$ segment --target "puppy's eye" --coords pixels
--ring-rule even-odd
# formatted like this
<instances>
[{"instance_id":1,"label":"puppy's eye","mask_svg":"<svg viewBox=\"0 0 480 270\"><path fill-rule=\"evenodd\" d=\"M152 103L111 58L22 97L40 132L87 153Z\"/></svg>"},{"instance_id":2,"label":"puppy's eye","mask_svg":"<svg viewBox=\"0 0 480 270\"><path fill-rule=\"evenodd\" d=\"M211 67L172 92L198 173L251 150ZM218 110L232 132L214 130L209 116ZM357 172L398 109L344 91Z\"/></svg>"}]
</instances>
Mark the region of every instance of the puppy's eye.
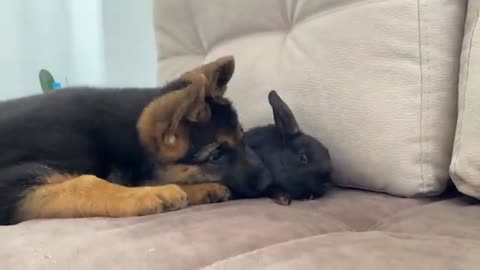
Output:
<instances>
[{"instance_id":1,"label":"puppy's eye","mask_svg":"<svg viewBox=\"0 0 480 270\"><path fill-rule=\"evenodd\" d=\"M303 152L300 152L298 156L299 161L303 163L304 164L308 164L309 162L308 156Z\"/></svg>"},{"instance_id":2,"label":"puppy's eye","mask_svg":"<svg viewBox=\"0 0 480 270\"><path fill-rule=\"evenodd\" d=\"M211 152L211 153L209 157L209 161L216 162L217 162L221 161L225 159L227 155L226 156L226 151L225 151L220 148L218 148Z\"/></svg>"}]
</instances>

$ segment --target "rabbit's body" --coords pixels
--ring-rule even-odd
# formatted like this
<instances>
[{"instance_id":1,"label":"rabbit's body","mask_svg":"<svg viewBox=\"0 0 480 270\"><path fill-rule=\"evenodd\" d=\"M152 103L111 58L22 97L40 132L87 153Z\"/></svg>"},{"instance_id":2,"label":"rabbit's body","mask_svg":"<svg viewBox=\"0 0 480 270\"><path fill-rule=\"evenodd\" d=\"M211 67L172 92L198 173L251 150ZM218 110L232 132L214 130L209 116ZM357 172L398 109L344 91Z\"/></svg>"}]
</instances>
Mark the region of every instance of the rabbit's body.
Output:
<instances>
[{"instance_id":1,"label":"rabbit's body","mask_svg":"<svg viewBox=\"0 0 480 270\"><path fill-rule=\"evenodd\" d=\"M315 198L321 196L330 184L331 164L331 159L327 148L316 139L302 132L297 123L293 114L285 102L282 101L275 91L270 91L268 98L274 114L275 125L269 125L261 127L257 127L247 131L245 135L247 143L263 161L273 176L273 184L268 190L267 196L271 197L280 204L289 204L292 199L304 199Z\"/></svg>"}]
</instances>

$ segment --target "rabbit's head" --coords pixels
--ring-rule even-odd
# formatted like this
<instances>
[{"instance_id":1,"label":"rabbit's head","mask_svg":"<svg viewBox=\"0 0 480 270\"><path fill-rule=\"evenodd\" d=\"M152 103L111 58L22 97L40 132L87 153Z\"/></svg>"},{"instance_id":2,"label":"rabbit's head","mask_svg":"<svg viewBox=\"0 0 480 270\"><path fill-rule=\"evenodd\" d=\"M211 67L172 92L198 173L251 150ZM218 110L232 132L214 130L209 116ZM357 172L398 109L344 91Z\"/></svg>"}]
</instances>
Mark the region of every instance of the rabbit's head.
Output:
<instances>
[{"instance_id":1,"label":"rabbit's head","mask_svg":"<svg viewBox=\"0 0 480 270\"><path fill-rule=\"evenodd\" d=\"M254 128L246 132L245 136L247 143L257 154L263 161L273 176L273 183L268 190L268 195L281 204L289 204L292 198L298 200L316 198L324 194L325 190L330 184L330 175L332 170L331 161L328 149L316 139L302 132L291 110L275 91L271 91L268 96L268 99L273 111L275 125Z\"/></svg>"}]
</instances>

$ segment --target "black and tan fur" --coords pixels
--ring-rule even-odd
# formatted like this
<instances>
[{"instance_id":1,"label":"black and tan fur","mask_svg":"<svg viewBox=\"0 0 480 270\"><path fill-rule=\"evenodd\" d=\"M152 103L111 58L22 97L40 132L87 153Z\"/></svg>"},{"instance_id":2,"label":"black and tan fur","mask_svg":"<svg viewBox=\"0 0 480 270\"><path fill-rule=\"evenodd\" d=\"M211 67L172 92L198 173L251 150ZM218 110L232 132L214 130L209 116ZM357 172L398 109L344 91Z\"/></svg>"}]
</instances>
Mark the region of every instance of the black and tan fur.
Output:
<instances>
[{"instance_id":1,"label":"black and tan fur","mask_svg":"<svg viewBox=\"0 0 480 270\"><path fill-rule=\"evenodd\" d=\"M223 95L234 70L233 57L224 57L185 73L177 80L161 88L143 89L118 89L70 88L48 94L16 99L0 103L0 224L11 224L36 218L65 218L101 216L118 217L144 215L178 209L188 205L222 201L229 198L229 190L240 196L259 194L270 184L271 178L259 160L244 144L242 130L233 107Z\"/></svg>"}]
</instances>

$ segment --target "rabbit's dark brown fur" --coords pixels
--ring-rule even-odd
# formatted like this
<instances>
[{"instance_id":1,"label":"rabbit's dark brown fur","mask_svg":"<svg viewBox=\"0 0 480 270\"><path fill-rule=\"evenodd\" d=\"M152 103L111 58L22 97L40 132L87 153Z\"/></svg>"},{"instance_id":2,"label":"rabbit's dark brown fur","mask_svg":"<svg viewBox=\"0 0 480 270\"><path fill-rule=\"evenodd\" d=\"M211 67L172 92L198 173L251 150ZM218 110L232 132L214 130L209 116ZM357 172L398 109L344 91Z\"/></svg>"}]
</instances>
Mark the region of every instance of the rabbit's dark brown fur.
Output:
<instances>
[{"instance_id":1,"label":"rabbit's dark brown fur","mask_svg":"<svg viewBox=\"0 0 480 270\"><path fill-rule=\"evenodd\" d=\"M267 96L273 112L275 125L271 125L254 128L246 132L245 136L247 143L252 149L262 160L273 176L273 182L266 195L274 199L277 203L284 204L290 204L291 199L299 200L315 198L323 195L326 189L330 184L330 176L332 168L331 163L331 159L327 148L316 139L302 132L292 112L287 105L278 95L275 91L271 91Z\"/></svg>"}]
</instances>

